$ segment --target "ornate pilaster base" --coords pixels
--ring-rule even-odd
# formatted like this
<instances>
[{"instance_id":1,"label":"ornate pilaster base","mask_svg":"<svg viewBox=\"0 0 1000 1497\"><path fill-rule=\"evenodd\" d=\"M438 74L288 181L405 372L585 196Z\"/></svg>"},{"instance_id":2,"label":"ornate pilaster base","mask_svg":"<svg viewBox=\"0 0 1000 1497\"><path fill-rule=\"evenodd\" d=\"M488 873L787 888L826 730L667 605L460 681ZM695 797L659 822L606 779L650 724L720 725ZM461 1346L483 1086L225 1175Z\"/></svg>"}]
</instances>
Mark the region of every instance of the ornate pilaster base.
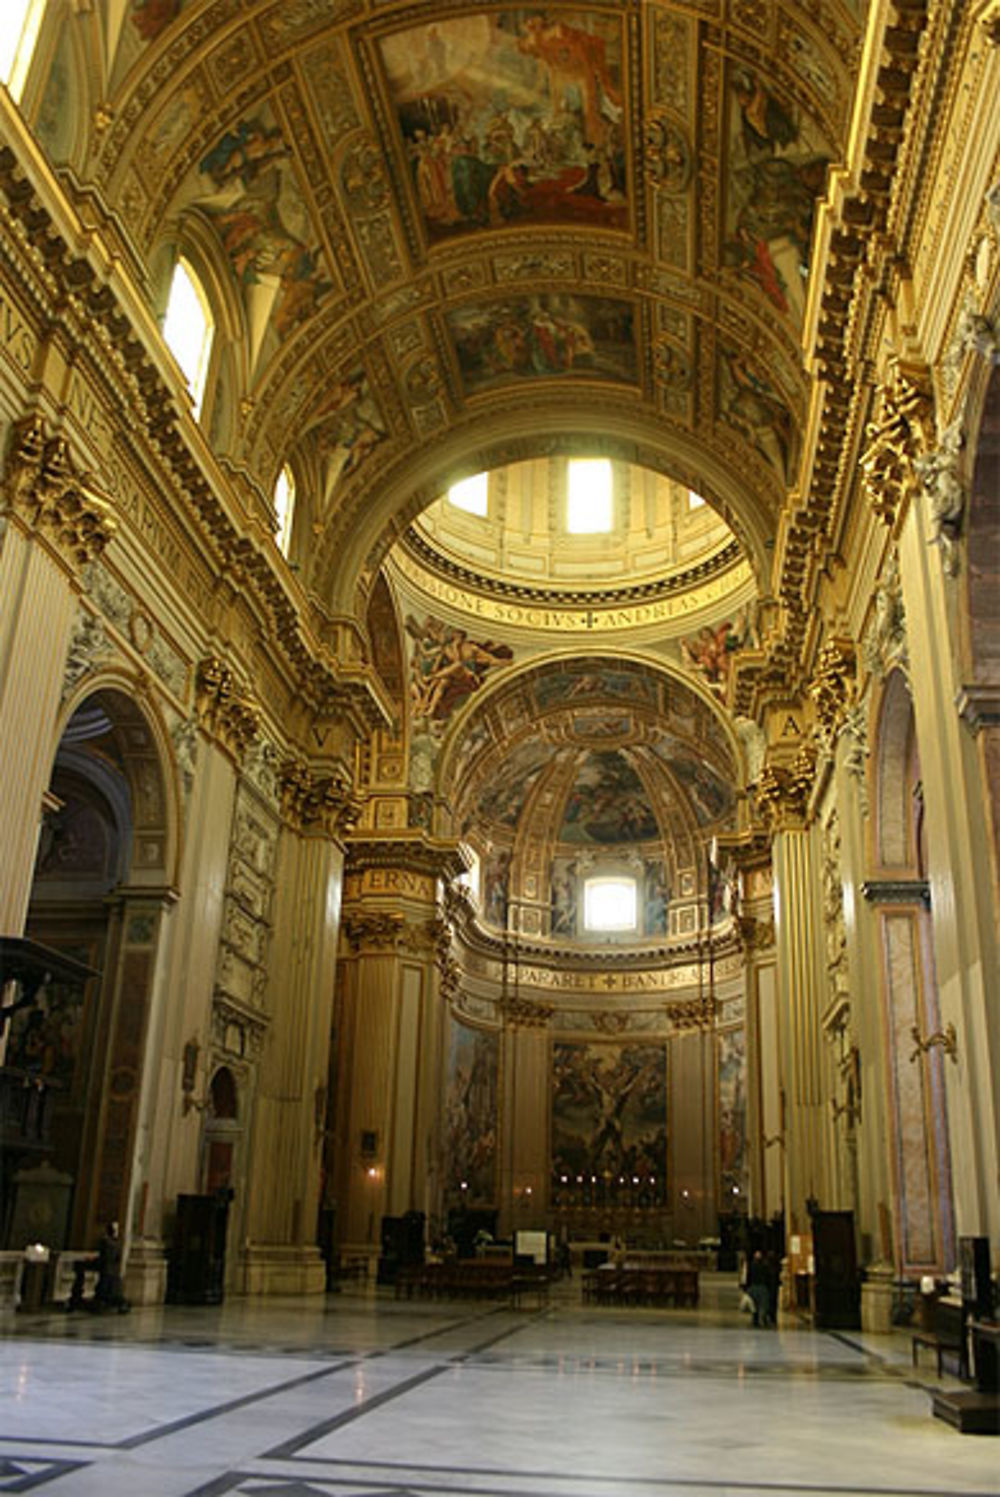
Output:
<instances>
[{"instance_id":1,"label":"ornate pilaster base","mask_svg":"<svg viewBox=\"0 0 1000 1497\"><path fill-rule=\"evenodd\" d=\"M155 1240L138 1240L131 1245L124 1274L125 1295L134 1306L161 1304L165 1301L167 1278L167 1254L163 1244Z\"/></svg>"},{"instance_id":2,"label":"ornate pilaster base","mask_svg":"<svg viewBox=\"0 0 1000 1497\"><path fill-rule=\"evenodd\" d=\"M243 1293L251 1294L272 1295L295 1294L321 1294L325 1292L326 1280L326 1266L316 1246L295 1246L254 1244L247 1247L242 1256Z\"/></svg>"},{"instance_id":3,"label":"ornate pilaster base","mask_svg":"<svg viewBox=\"0 0 1000 1497\"><path fill-rule=\"evenodd\" d=\"M894 1271L891 1264L877 1263L868 1266L861 1292L861 1321L863 1331L879 1334L890 1333L893 1295Z\"/></svg>"}]
</instances>

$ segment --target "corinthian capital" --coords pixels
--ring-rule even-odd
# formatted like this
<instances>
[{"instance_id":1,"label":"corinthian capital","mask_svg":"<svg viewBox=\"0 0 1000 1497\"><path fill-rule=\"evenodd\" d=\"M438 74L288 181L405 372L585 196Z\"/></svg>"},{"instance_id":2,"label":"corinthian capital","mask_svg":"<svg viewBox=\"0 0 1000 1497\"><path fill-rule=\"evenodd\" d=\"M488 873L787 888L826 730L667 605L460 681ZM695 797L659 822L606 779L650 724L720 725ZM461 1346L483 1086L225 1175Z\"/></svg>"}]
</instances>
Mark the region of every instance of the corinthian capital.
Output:
<instances>
[{"instance_id":1,"label":"corinthian capital","mask_svg":"<svg viewBox=\"0 0 1000 1497\"><path fill-rule=\"evenodd\" d=\"M257 737L260 730L260 712L255 700L238 690L236 680L231 668L217 656L210 656L200 661L196 674L196 708L203 728L221 743L239 761Z\"/></svg>"},{"instance_id":2,"label":"corinthian capital","mask_svg":"<svg viewBox=\"0 0 1000 1497\"><path fill-rule=\"evenodd\" d=\"M44 423L35 416L17 426L3 484L4 506L47 543L77 572L99 557L118 527L110 502L98 490L92 478L78 471L65 438L45 435Z\"/></svg>"},{"instance_id":3,"label":"corinthian capital","mask_svg":"<svg viewBox=\"0 0 1000 1497\"><path fill-rule=\"evenodd\" d=\"M933 398L928 371L924 365L908 364L893 358L885 382L879 390L878 416L867 428L868 445L861 459L865 491L875 513L891 526L903 502L919 490L922 483L914 464L934 448L936 440Z\"/></svg>"},{"instance_id":4,"label":"corinthian capital","mask_svg":"<svg viewBox=\"0 0 1000 1497\"><path fill-rule=\"evenodd\" d=\"M856 650L853 641L846 637L835 637L827 642L818 658L815 673L808 689L816 704L818 722L826 740L830 743L835 739L852 699L855 685Z\"/></svg>"}]
</instances>

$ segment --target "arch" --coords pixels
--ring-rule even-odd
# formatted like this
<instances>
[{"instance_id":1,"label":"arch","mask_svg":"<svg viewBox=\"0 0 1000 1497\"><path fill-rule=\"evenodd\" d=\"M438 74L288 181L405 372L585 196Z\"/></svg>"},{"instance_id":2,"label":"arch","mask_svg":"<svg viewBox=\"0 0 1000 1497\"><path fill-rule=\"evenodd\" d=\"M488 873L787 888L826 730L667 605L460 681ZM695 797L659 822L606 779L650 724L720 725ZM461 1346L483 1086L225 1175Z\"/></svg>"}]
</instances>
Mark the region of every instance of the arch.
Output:
<instances>
[{"instance_id":1,"label":"arch","mask_svg":"<svg viewBox=\"0 0 1000 1497\"><path fill-rule=\"evenodd\" d=\"M56 726L52 762L56 765L73 720L88 707L106 718L122 767L122 775L130 798L131 836L129 851L129 877L132 887L176 888L182 849L179 770L167 730L144 689L145 683L124 673L110 670L88 676L66 700ZM94 722L95 737L99 724Z\"/></svg>"},{"instance_id":2,"label":"arch","mask_svg":"<svg viewBox=\"0 0 1000 1497\"><path fill-rule=\"evenodd\" d=\"M876 712L875 751L872 760L874 781L873 864L879 871L906 872L921 877L922 853L921 845L922 813L919 797L920 776L914 712L909 687L903 672L897 668L886 679Z\"/></svg>"},{"instance_id":3,"label":"arch","mask_svg":"<svg viewBox=\"0 0 1000 1497\"><path fill-rule=\"evenodd\" d=\"M657 471L697 491L720 513L741 543L762 591L768 591L778 506L769 504L760 489L753 490L690 434L666 429L651 411L636 419L634 402L622 410L606 399L598 402L593 391L581 388L571 409L541 395L507 400L501 414L484 410L421 448L412 447L379 472L379 450L368 457L363 486L343 498L316 548L309 583L334 611L363 616L364 602L383 559L413 518L443 493L456 478L528 458L558 454L608 456Z\"/></svg>"},{"instance_id":4,"label":"arch","mask_svg":"<svg viewBox=\"0 0 1000 1497\"><path fill-rule=\"evenodd\" d=\"M214 1073L209 1088L209 1099L211 1116L215 1119L233 1122L238 1122L238 1091L236 1082L232 1072L227 1066L221 1066Z\"/></svg>"}]
</instances>

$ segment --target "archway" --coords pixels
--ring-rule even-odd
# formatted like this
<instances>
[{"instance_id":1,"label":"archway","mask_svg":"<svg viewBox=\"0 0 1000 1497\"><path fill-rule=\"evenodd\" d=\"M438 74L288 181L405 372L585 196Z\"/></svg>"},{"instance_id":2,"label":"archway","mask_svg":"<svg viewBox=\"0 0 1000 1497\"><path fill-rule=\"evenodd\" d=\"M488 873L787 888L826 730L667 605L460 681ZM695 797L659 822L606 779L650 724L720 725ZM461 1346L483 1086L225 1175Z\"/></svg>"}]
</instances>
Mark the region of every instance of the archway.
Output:
<instances>
[{"instance_id":1,"label":"archway","mask_svg":"<svg viewBox=\"0 0 1000 1497\"><path fill-rule=\"evenodd\" d=\"M29 1019L43 1034L43 1068L54 1093L51 1164L73 1184L64 1245L90 1242L100 1222L119 1219L126 1228L142 1204L132 1199L132 1174L151 1000L164 900L176 847L171 799L157 729L117 682L90 691L76 704L70 701L53 764L48 811L41 837L26 928L29 938L86 962L96 973L82 994L71 995L51 984L34 1016L28 1015L12 1037L15 1056Z\"/></svg>"},{"instance_id":2,"label":"archway","mask_svg":"<svg viewBox=\"0 0 1000 1497\"><path fill-rule=\"evenodd\" d=\"M943 1052L939 1044L928 1046L929 1037L942 1035L933 952L919 753L912 702L907 681L899 668L889 674L878 706L874 758L875 815L872 838L872 877L865 888L877 916L893 1199L893 1253L897 1274L946 1273L953 1264L955 1250Z\"/></svg>"}]
</instances>

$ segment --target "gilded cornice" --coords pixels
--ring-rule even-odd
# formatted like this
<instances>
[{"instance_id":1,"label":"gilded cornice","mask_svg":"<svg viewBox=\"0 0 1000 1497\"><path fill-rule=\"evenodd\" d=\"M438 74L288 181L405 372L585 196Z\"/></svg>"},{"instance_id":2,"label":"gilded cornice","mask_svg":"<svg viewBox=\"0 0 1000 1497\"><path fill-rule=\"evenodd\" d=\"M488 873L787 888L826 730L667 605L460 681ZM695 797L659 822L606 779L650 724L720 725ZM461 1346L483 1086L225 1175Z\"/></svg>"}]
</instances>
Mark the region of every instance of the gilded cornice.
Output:
<instances>
[{"instance_id":1,"label":"gilded cornice","mask_svg":"<svg viewBox=\"0 0 1000 1497\"><path fill-rule=\"evenodd\" d=\"M499 1000L498 1007L503 1020L512 1028L546 1028L556 1010L553 1005L525 999L516 995L503 997Z\"/></svg>"},{"instance_id":2,"label":"gilded cornice","mask_svg":"<svg viewBox=\"0 0 1000 1497\"><path fill-rule=\"evenodd\" d=\"M856 144L846 171L834 177L829 203L820 206L816 239L818 271L812 284L807 315L808 347L817 382L801 466L802 490L789 495L776 560L775 589L784 609L780 625L769 639L767 669L752 661L742 682L737 664L735 699L739 711L751 712L754 698L777 691L793 692L799 684L809 643L809 623L831 542L836 538L854 480L853 450L870 396L860 369L868 356L875 322L885 311L877 293L883 277L894 268L894 251L888 228L900 186L895 176L921 56L920 40L929 20L928 0L897 0L887 8L884 24L869 52L875 87L867 93L867 114L852 131Z\"/></svg>"},{"instance_id":3,"label":"gilded cornice","mask_svg":"<svg viewBox=\"0 0 1000 1497\"><path fill-rule=\"evenodd\" d=\"M232 588L258 614L269 649L283 658L301 699L316 715L347 710L370 731L391 721L391 707L375 674L364 660L362 647L352 652L349 666L339 651L335 657L309 622L305 599L287 576L268 540L248 535L241 499L220 467L163 370L158 333L147 306L97 232L71 220L72 209L64 209L65 227L56 222L55 192L34 142L21 128L16 111L2 112L3 123L19 133L17 152L7 143L0 144L0 193L32 256L29 264L41 282L48 314L60 309L53 327L65 327L70 307L75 311L75 325L100 346L102 368L112 350L112 379L102 382L102 395L110 395L122 420L115 440L141 452L141 463L196 525L213 574L228 579ZM94 488L77 520L82 539L74 536L72 511L52 521L72 552L88 547L87 561L100 549L101 526L95 526L92 500L104 500ZM115 518L107 502L108 534ZM74 253L70 241L80 243L83 252Z\"/></svg>"},{"instance_id":4,"label":"gilded cornice","mask_svg":"<svg viewBox=\"0 0 1000 1497\"><path fill-rule=\"evenodd\" d=\"M397 871L449 882L465 870L466 860L456 843L437 841L416 828L402 834L395 832L383 838L369 832L350 835L348 842L348 875L360 875L372 870ZM387 888L386 892L398 893L406 891Z\"/></svg>"},{"instance_id":5,"label":"gilded cornice","mask_svg":"<svg viewBox=\"0 0 1000 1497\"><path fill-rule=\"evenodd\" d=\"M76 575L99 557L116 531L118 522L107 499L98 490L93 479L79 472L65 438L46 434L45 423L35 414L15 426L3 484L3 497L8 513L42 539Z\"/></svg>"},{"instance_id":6,"label":"gilded cornice","mask_svg":"<svg viewBox=\"0 0 1000 1497\"><path fill-rule=\"evenodd\" d=\"M249 695L239 690L233 671L218 656L208 656L199 663L196 671L195 688L196 709L202 728L239 762L259 735L261 723L261 713L258 703Z\"/></svg>"}]
</instances>

